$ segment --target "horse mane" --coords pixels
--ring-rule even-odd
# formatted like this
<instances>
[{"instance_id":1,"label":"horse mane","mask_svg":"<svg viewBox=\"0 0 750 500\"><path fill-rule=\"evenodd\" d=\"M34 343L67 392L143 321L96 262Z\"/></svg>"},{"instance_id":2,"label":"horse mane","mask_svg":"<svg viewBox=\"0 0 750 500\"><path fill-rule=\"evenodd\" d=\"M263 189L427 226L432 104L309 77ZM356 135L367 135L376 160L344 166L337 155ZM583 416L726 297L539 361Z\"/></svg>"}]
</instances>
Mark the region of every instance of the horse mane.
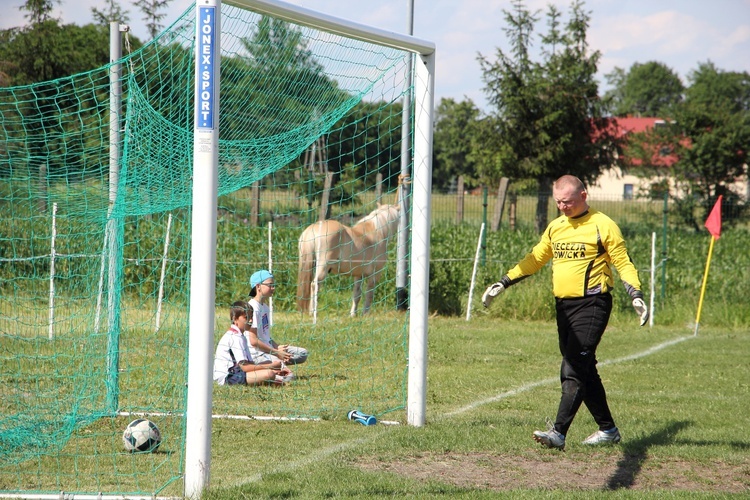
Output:
<instances>
[{"instance_id":1,"label":"horse mane","mask_svg":"<svg viewBox=\"0 0 750 500\"><path fill-rule=\"evenodd\" d=\"M373 224L376 232L380 234L385 231L387 234L389 222L390 223L394 221L389 219L391 210L395 205L379 205L376 209L356 222L354 227L358 227L365 224Z\"/></svg>"},{"instance_id":2,"label":"horse mane","mask_svg":"<svg viewBox=\"0 0 750 500\"><path fill-rule=\"evenodd\" d=\"M358 225L366 222L375 218L379 215L381 211L388 207L387 205L382 205L377 208L368 214L359 219L354 225Z\"/></svg>"}]
</instances>

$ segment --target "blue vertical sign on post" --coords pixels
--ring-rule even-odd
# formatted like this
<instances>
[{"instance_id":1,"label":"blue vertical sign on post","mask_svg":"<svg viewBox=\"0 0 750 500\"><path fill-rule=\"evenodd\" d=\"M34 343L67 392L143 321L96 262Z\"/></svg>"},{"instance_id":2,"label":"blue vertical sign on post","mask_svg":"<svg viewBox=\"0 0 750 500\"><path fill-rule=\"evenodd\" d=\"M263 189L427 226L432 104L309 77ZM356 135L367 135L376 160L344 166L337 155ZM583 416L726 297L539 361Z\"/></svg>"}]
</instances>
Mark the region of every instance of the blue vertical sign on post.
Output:
<instances>
[{"instance_id":1,"label":"blue vertical sign on post","mask_svg":"<svg viewBox=\"0 0 750 500\"><path fill-rule=\"evenodd\" d=\"M215 50L216 46L216 26L215 7L199 7L199 19L198 60L199 69L197 73L199 81L198 109L196 116L196 128L200 130L214 130L216 102L215 72L216 56Z\"/></svg>"}]
</instances>

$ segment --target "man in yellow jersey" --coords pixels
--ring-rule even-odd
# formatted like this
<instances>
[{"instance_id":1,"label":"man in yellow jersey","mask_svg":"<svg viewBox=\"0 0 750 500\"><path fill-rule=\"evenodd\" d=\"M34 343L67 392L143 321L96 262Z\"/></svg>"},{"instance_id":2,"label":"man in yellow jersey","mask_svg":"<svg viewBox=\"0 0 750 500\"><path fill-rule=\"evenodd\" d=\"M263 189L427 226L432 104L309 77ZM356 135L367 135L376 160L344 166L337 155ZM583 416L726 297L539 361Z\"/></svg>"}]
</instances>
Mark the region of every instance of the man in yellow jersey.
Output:
<instances>
[{"instance_id":1,"label":"man in yellow jersey","mask_svg":"<svg viewBox=\"0 0 750 500\"><path fill-rule=\"evenodd\" d=\"M614 283L611 265L615 267L621 278L643 326L649 317L636 269L629 256L620 230L616 223L603 213L589 207L584 185L576 176L564 175L553 184L553 197L562 215L549 224L537 245L498 282L489 286L482 297L483 304L488 307L492 300L510 286L540 270L548 261L552 260L553 292L555 297L559 347L562 357L560 373L562 393L555 422L547 431L535 431L532 438L546 447L564 450L566 434L581 404L585 404L600 428L582 442L588 445L619 442L621 438L607 403L606 393L596 367L596 349L607 326L612 307L611 291Z\"/></svg>"}]
</instances>

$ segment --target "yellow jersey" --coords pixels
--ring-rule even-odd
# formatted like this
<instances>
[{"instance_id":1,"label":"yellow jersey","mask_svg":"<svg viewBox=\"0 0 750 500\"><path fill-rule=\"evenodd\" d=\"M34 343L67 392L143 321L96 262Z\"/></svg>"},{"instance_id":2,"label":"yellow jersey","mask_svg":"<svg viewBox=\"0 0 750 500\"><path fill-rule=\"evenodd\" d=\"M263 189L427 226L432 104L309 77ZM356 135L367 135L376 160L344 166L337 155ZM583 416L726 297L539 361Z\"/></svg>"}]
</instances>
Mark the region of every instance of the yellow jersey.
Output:
<instances>
[{"instance_id":1,"label":"yellow jersey","mask_svg":"<svg viewBox=\"0 0 750 500\"><path fill-rule=\"evenodd\" d=\"M519 263L508 272L503 282L507 287L537 272L551 259L552 261L553 293L556 298L576 298L606 293L612 290L614 281L611 267L613 264L631 298L642 297L641 286L636 269L628 254L622 234L616 223L606 215L596 210L590 208L581 215L571 219L564 215L555 219L548 225L539 242Z\"/></svg>"}]
</instances>

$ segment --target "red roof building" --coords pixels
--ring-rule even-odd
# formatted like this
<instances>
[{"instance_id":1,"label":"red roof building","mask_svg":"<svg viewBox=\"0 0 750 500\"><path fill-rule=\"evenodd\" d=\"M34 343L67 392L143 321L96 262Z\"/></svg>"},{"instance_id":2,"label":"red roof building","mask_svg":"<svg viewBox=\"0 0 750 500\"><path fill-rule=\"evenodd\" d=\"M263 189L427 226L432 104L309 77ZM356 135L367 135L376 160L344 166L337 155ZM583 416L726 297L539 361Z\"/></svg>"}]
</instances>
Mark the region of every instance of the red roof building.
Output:
<instances>
[{"instance_id":1,"label":"red roof building","mask_svg":"<svg viewBox=\"0 0 750 500\"><path fill-rule=\"evenodd\" d=\"M630 174L625 170L618 167L613 167L601 175L595 185L589 186L587 190L590 196L596 198L613 200L624 199L635 199L643 189L648 189L648 180ZM624 118L613 118L611 123L616 137L626 139L623 148L623 164L640 164L640 160L627 158L627 137L632 134L645 132L656 127L665 125L665 120L653 117L628 117ZM653 153L652 163L668 167L674 164L678 159L672 152L670 148L661 148Z\"/></svg>"},{"instance_id":2,"label":"red roof building","mask_svg":"<svg viewBox=\"0 0 750 500\"><path fill-rule=\"evenodd\" d=\"M638 177L629 173L626 168L613 167L601 175L594 184L587 188L590 198L604 200L616 200L645 199L650 190L650 186L656 179ZM640 165L640 159L627 157L627 137L632 134L643 132L666 124L665 120L652 117L628 117L612 119L612 125L615 129L616 137L625 139L623 146L623 165ZM667 169L676 163L679 158L668 145L664 147L655 147L651 161L653 165L662 166ZM733 188L736 193L745 193L746 199L750 199L750 180L746 177L737 179ZM669 178L670 191L675 189L674 180ZM689 146L689 138L682 145Z\"/></svg>"}]
</instances>

